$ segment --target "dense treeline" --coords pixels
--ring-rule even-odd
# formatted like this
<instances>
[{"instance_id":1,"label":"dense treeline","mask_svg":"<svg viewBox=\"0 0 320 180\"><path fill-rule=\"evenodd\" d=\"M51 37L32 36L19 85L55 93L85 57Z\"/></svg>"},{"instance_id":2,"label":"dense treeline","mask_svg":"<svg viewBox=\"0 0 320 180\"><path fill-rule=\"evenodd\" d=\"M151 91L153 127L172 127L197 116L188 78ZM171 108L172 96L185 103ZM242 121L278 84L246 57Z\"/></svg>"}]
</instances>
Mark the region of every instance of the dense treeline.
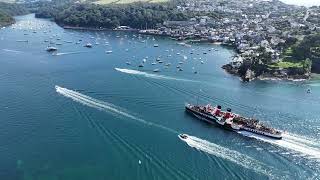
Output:
<instances>
[{"instance_id":1,"label":"dense treeline","mask_svg":"<svg viewBox=\"0 0 320 180\"><path fill-rule=\"evenodd\" d=\"M313 58L313 54L312 49L319 47L320 47L320 34L315 34L311 35L305 36L303 40L295 46L293 48L293 52L295 56L299 59Z\"/></svg>"},{"instance_id":2,"label":"dense treeline","mask_svg":"<svg viewBox=\"0 0 320 180\"><path fill-rule=\"evenodd\" d=\"M53 0L48 2L46 1L41 1L33 3L27 4L28 9L32 12L35 13L35 17L38 18L53 18L60 12L68 8L72 5L74 1L72 0Z\"/></svg>"},{"instance_id":3,"label":"dense treeline","mask_svg":"<svg viewBox=\"0 0 320 180\"><path fill-rule=\"evenodd\" d=\"M28 13L27 7L26 9L25 6L21 4L12 3L8 3L0 2L0 11L2 11L2 12L7 14L11 16L23 15Z\"/></svg>"},{"instance_id":4,"label":"dense treeline","mask_svg":"<svg viewBox=\"0 0 320 180\"><path fill-rule=\"evenodd\" d=\"M0 26L3 26L8 25L14 22L14 19L12 17L5 13L1 11L0 12Z\"/></svg>"},{"instance_id":5,"label":"dense treeline","mask_svg":"<svg viewBox=\"0 0 320 180\"><path fill-rule=\"evenodd\" d=\"M167 20L186 20L190 18L199 15L189 12L182 12L176 9L176 3L172 2L156 4L154 3L143 3L139 2L130 4L122 5L110 5L80 4L71 4L59 6L60 5L52 6L42 6L36 14L36 17L48 18L50 17L54 18L57 23L61 25L88 27L101 28L114 28L120 25L125 25L130 27L135 28L155 27L157 24L162 23ZM212 17L216 17L216 14L209 13L211 14L204 14Z\"/></svg>"},{"instance_id":6,"label":"dense treeline","mask_svg":"<svg viewBox=\"0 0 320 180\"><path fill-rule=\"evenodd\" d=\"M312 72L319 73L320 73L320 34L313 34L311 35L305 36L303 40L295 46L293 46L293 55L298 59L303 59L301 60L308 59L312 60Z\"/></svg>"},{"instance_id":7,"label":"dense treeline","mask_svg":"<svg viewBox=\"0 0 320 180\"><path fill-rule=\"evenodd\" d=\"M8 3L0 2L0 26L3 26L8 25L14 23L14 18L11 16L27 14L28 12L28 11L24 6L20 4Z\"/></svg>"}]
</instances>

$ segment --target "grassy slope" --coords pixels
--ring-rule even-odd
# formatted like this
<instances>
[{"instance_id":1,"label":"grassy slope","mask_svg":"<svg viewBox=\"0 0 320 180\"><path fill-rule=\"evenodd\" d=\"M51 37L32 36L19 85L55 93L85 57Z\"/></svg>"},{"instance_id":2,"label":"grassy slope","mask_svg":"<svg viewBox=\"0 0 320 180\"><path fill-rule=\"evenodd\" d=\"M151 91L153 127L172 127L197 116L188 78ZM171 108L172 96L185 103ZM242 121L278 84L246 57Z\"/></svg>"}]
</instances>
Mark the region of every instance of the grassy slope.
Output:
<instances>
[{"instance_id":1,"label":"grassy slope","mask_svg":"<svg viewBox=\"0 0 320 180\"><path fill-rule=\"evenodd\" d=\"M303 61L298 61L298 60L294 58L293 51L291 47L287 48L289 49L286 49L282 56L282 60L281 58L278 63L276 63L269 65L269 67L274 68L285 68L283 69L290 68L302 68L303 66ZM296 44L300 43L301 41L300 39Z\"/></svg>"}]
</instances>

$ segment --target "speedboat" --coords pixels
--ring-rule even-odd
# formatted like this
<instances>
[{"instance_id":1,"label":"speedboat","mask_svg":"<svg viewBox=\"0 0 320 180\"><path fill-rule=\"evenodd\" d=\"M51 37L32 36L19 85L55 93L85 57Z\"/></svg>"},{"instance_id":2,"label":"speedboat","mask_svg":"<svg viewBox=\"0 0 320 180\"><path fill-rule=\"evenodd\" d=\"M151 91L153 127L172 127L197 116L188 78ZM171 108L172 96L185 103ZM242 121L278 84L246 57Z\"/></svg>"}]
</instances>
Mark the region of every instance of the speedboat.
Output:
<instances>
[{"instance_id":1,"label":"speedboat","mask_svg":"<svg viewBox=\"0 0 320 180\"><path fill-rule=\"evenodd\" d=\"M48 46L46 49L46 51L51 52L57 51L58 49L57 48L52 46Z\"/></svg>"},{"instance_id":2,"label":"speedboat","mask_svg":"<svg viewBox=\"0 0 320 180\"><path fill-rule=\"evenodd\" d=\"M188 135L184 134L179 134L178 137L182 140L184 140L188 138Z\"/></svg>"}]
</instances>

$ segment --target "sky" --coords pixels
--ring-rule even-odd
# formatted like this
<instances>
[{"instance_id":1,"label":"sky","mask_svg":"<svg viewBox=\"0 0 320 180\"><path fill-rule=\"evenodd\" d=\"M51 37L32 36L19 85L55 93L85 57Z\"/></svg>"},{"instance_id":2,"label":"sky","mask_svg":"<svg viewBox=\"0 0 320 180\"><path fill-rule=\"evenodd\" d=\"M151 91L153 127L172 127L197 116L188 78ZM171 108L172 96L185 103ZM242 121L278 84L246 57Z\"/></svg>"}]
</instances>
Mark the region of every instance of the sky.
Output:
<instances>
[{"instance_id":1,"label":"sky","mask_svg":"<svg viewBox=\"0 0 320 180\"><path fill-rule=\"evenodd\" d=\"M320 0L280 0L283 2L289 4L291 4L303 6L314 6L312 5L320 6Z\"/></svg>"}]
</instances>

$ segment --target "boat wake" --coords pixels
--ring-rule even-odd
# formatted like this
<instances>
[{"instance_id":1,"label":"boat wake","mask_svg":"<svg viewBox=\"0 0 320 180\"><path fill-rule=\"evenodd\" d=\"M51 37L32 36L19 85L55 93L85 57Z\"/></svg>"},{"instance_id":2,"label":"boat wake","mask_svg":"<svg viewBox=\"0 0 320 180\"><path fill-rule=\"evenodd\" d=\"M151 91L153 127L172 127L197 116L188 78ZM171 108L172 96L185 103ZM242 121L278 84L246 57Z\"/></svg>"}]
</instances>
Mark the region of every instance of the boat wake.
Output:
<instances>
[{"instance_id":1,"label":"boat wake","mask_svg":"<svg viewBox=\"0 0 320 180\"><path fill-rule=\"evenodd\" d=\"M87 96L75 91L64 88L59 86L55 86L56 92L62 95L82 104L93 108L111 113L115 115L120 115L124 117L129 118L138 122L145 124L145 125L157 127L174 133L178 133L178 132L174 130L161 125L146 121L130 114L124 109L113 104L95 99L91 97Z\"/></svg>"},{"instance_id":2,"label":"boat wake","mask_svg":"<svg viewBox=\"0 0 320 180\"><path fill-rule=\"evenodd\" d=\"M185 142L191 147L209 154L231 161L231 162L248 169L254 170L255 171L269 176L272 175L272 174L269 168L264 164L250 157L233 150L229 149L205 140L198 138L194 136L187 135L187 138L183 139L184 138L180 138L181 140Z\"/></svg>"},{"instance_id":3,"label":"boat wake","mask_svg":"<svg viewBox=\"0 0 320 180\"><path fill-rule=\"evenodd\" d=\"M22 51L13 50L9 49L2 49L3 51L17 53L22 53Z\"/></svg>"},{"instance_id":4,"label":"boat wake","mask_svg":"<svg viewBox=\"0 0 320 180\"><path fill-rule=\"evenodd\" d=\"M198 82L197 81L185 79L180 78L176 78L168 76L161 75L149 73L136 70L128 69L115 68L115 70L120 72L128 74L137 75L143 76L148 78L159 79L174 80L179 81L194 82Z\"/></svg>"},{"instance_id":5,"label":"boat wake","mask_svg":"<svg viewBox=\"0 0 320 180\"><path fill-rule=\"evenodd\" d=\"M176 168L169 162L164 159L159 158L159 157L152 153L127 140L118 134L114 131L110 130L102 125L101 121L97 121L84 111L81 111L76 108L79 114L81 114L92 126L96 128L99 133L105 141L113 143L112 148L117 148L117 151L121 154L129 154L137 160L139 160L139 165L143 164L143 167L147 168L151 168L150 164L154 170L158 172L160 176L163 177L159 179L194 179L185 172Z\"/></svg>"},{"instance_id":6,"label":"boat wake","mask_svg":"<svg viewBox=\"0 0 320 180\"><path fill-rule=\"evenodd\" d=\"M320 161L320 144L317 142L315 142L306 138L300 137L299 136L286 133L283 133L283 138L280 140L271 139L266 137L251 133L242 131L243 132L238 132L239 134L252 138L258 139L258 140L272 144L298 153L311 159L315 160Z\"/></svg>"},{"instance_id":7,"label":"boat wake","mask_svg":"<svg viewBox=\"0 0 320 180\"><path fill-rule=\"evenodd\" d=\"M79 51L75 52L71 52L59 53L54 53L53 55L57 56L68 55L75 54L88 53L88 51Z\"/></svg>"}]
</instances>

